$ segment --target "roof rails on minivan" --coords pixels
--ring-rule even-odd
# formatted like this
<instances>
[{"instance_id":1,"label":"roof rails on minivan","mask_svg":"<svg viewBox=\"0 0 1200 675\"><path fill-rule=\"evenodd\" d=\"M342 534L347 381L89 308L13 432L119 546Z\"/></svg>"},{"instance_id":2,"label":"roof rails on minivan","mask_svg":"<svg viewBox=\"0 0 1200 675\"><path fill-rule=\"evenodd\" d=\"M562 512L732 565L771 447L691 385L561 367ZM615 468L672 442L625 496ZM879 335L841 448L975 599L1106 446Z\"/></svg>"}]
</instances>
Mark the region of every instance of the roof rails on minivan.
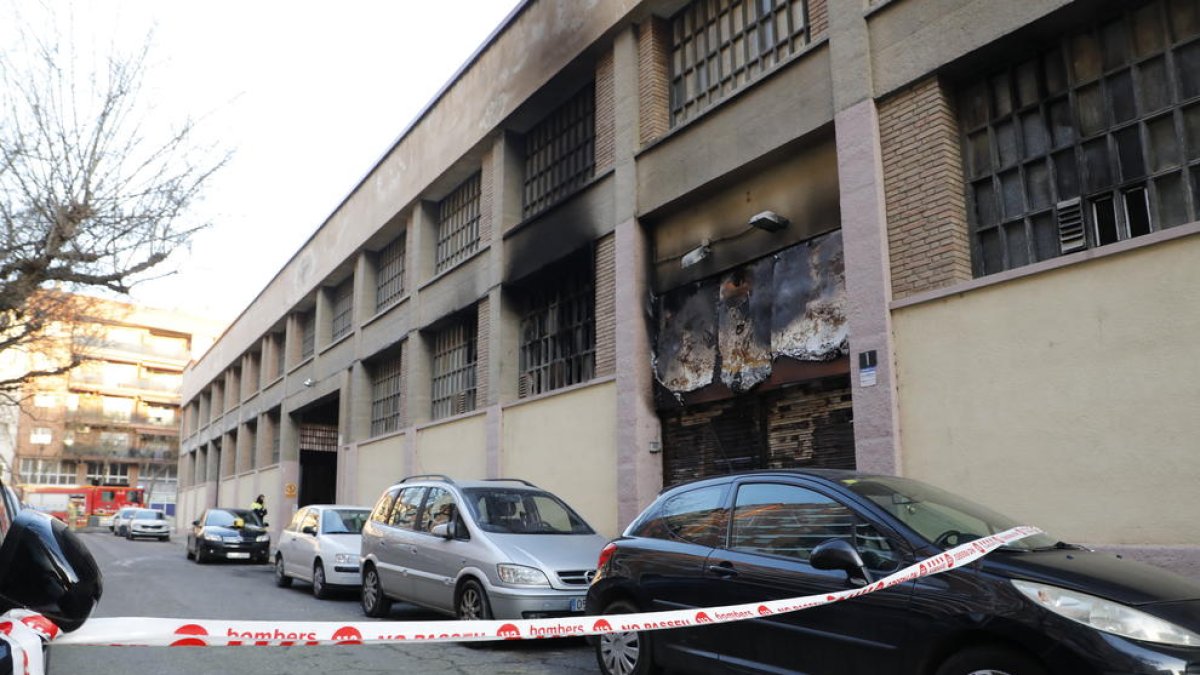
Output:
<instances>
[{"instance_id":1,"label":"roof rails on minivan","mask_svg":"<svg viewBox=\"0 0 1200 675\"><path fill-rule=\"evenodd\" d=\"M514 482L519 483L525 485L529 487L541 489L535 485L528 481L522 479L516 478L488 478L483 480L491 482Z\"/></svg>"},{"instance_id":2,"label":"roof rails on minivan","mask_svg":"<svg viewBox=\"0 0 1200 675\"><path fill-rule=\"evenodd\" d=\"M405 477L398 482L403 483L418 480L438 480L453 485L454 481L450 477L443 474L418 474Z\"/></svg>"}]
</instances>

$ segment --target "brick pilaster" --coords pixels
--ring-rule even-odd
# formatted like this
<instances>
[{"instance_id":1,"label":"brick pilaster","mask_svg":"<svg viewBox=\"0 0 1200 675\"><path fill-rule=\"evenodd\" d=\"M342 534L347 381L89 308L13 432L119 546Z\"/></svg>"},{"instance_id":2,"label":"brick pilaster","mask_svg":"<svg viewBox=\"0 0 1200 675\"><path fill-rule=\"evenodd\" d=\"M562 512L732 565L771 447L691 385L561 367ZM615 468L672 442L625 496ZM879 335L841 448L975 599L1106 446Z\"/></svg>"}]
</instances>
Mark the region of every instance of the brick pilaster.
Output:
<instances>
[{"instance_id":1,"label":"brick pilaster","mask_svg":"<svg viewBox=\"0 0 1200 675\"><path fill-rule=\"evenodd\" d=\"M610 234L598 240L595 255L595 327L596 352L595 376L607 376L615 373L615 236Z\"/></svg>"},{"instance_id":2,"label":"brick pilaster","mask_svg":"<svg viewBox=\"0 0 1200 675\"><path fill-rule=\"evenodd\" d=\"M808 15L811 40L816 41L824 37L828 34L829 24L829 20L827 0L809 0L808 7Z\"/></svg>"},{"instance_id":3,"label":"brick pilaster","mask_svg":"<svg viewBox=\"0 0 1200 675\"><path fill-rule=\"evenodd\" d=\"M612 169L615 159L615 113L613 57L611 50L607 50L601 57L596 67L595 88L595 171L597 175Z\"/></svg>"},{"instance_id":4,"label":"brick pilaster","mask_svg":"<svg viewBox=\"0 0 1200 675\"><path fill-rule=\"evenodd\" d=\"M657 17L652 17L639 26L637 43L638 55L639 121L639 143L643 146L666 133L670 127L669 93L670 81L669 63L670 37L670 25L667 20Z\"/></svg>"},{"instance_id":5,"label":"brick pilaster","mask_svg":"<svg viewBox=\"0 0 1200 675\"><path fill-rule=\"evenodd\" d=\"M481 165L479 210L480 208L479 235L480 247L487 246L491 241L493 229L493 207L495 196L494 186L495 172L493 165L493 151L489 148L484 154Z\"/></svg>"},{"instance_id":6,"label":"brick pilaster","mask_svg":"<svg viewBox=\"0 0 1200 675\"><path fill-rule=\"evenodd\" d=\"M476 345L477 350L476 373L476 408L483 408L487 406L490 381L491 321L489 298L484 296L477 305L477 322Z\"/></svg>"},{"instance_id":7,"label":"brick pilaster","mask_svg":"<svg viewBox=\"0 0 1200 675\"><path fill-rule=\"evenodd\" d=\"M888 238L893 296L898 298L972 279L970 245L958 127L952 103L945 89L936 77L931 77L880 104L879 124L888 226Z\"/></svg>"}]
</instances>

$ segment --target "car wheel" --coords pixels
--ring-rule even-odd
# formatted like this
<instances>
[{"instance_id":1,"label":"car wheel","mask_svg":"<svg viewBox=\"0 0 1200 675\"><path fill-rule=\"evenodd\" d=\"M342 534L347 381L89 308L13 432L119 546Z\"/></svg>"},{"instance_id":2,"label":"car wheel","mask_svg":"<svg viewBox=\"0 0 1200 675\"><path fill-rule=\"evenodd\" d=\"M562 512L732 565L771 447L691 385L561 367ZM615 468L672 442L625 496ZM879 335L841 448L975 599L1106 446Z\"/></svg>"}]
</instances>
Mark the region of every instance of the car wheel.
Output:
<instances>
[{"instance_id":1,"label":"car wheel","mask_svg":"<svg viewBox=\"0 0 1200 675\"><path fill-rule=\"evenodd\" d=\"M468 579L460 589L456 605L456 615L459 620L489 620L493 618L489 603L485 592L481 585L473 579Z\"/></svg>"},{"instance_id":2,"label":"car wheel","mask_svg":"<svg viewBox=\"0 0 1200 675\"><path fill-rule=\"evenodd\" d=\"M134 537L133 536L131 531L130 530L126 530L125 535L126 540L131 541L132 541Z\"/></svg>"},{"instance_id":3,"label":"car wheel","mask_svg":"<svg viewBox=\"0 0 1200 675\"><path fill-rule=\"evenodd\" d=\"M1001 647L985 646L971 648L958 652L947 659L937 671L937 675L1047 675L1046 669L1033 659L1019 652Z\"/></svg>"},{"instance_id":4,"label":"car wheel","mask_svg":"<svg viewBox=\"0 0 1200 675\"><path fill-rule=\"evenodd\" d=\"M166 536L160 537L160 541L165 542L166 542L170 541L170 537L171 536L167 535Z\"/></svg>"},{"instance_id":5,"label":"car wheel","mask_svg":"<svg viewBox=\"0 0 1200 675\"><path fill-rule=\"evenodd\" d=\"M653 661L652 638L649 632L639 632L605 633L597 636L596 647L596 656L598 665L603 675L648 675L660 671ZM611 603L604 610L603 614L624 614L637 613L638 609L629 601L619 600Z\"/></svg>"},{"instance_id":6,"label":"car wheel","mask_svg":"<svg viewBox=\"0 0 1200 675\"><path fill-rule=\"evenodd\" d=\"M323 564L319 559L314 565L312 580L312 592L314 596L319 599L328 599L331 594L326 582L326 578Z\"/></svg>"},{"instance_id":7,"label":"car wheel","mask_svg":"<svg viewBox=\"0 0 1200 675\"><path fill-rule=\"evenodd\" d=\"M195 556L195 560L197 564L205 564L209 561L209 557L205 552L202 546L197 545Z\"/></svg>"},{"instance_id":8,"label":"car wheel","mask_svg":"<svg viewBox=\"0 0 1200 675\"><path fill-rule=\"evenodd\" d=\"M373 618L382 618L389 615L391 607L391 601L383 592L376 569L371 566L366 568L363 574L363 579L361 595L361 606L366 615Z\"/></svg>"},{"instance_id":9,"label":"car wheel","mask_svg":"<svg viewBox=\"0 0 1200 675\"><path fill-rule=\"evenodd\" d=\"M283 555L277 555L275 559L274 568L274 576L276 587L285 588L292 586L292 578L286 575L285 571Z\"/></svg>"},{"instance_id":10,"label":"car wheel","mask_svg":"<svg viewBox=\"0 0 1200 675\"><path fill-rule=\"evenodd\" d=\"M185 555L186 559L190 560L194 559L194 554L191 547L189 543L185 548Z\"/></svg>"}]
</instances>

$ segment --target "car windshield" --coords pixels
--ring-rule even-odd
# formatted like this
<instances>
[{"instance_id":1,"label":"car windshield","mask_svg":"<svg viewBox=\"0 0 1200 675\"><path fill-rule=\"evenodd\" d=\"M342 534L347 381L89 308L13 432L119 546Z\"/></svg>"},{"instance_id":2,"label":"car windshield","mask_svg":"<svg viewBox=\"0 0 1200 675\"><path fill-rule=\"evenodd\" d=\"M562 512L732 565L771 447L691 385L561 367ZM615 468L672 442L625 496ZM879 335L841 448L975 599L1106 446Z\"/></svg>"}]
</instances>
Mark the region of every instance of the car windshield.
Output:
<instances>
[{"instance_id":1,"label":"car windshield","mask_svg":"<svg viewBox=\"0 0 1200 675\"><path fill-rule=\"evenodd\" d=\"M228 527L236 527L236 521L240 519L246 525L261 526L261 522L256 514L248 510L214 510L210 511L205 521L205 525L211 526Z\"/></svg>"},{"instance_id":2,"label":"car windshield","mask_svg":"<svg viewBox=\"0 0 1200 675\"><path fill-rule=\"evenodd\" d=\"M842 483L852 491L870 500L925 538L943 548L950 548L968 541L1004 531L1022 525L1012 519L953 494L920 482L894 477L871 477L862 479L842 479ZM1013 542L1005 548L1025 550L1054 548L1058 541L1044 534L1028 537Z\"/></svg>"},{"instance_id":3,"label":"car windshield","mask_svg":"<svg viewBox=\"0 0 1200 675\"><path fill-rule=\"evenodd\" d=\"M148 509L134 511L130 516L131 518L139 520L165 520L165 515L161 512Z\"/></svg>"},{"instance_id":4,"label":"car windshield","mask_svg":"<svg viewBox=\"0 0 1200 675\"><path fill-rule=\"evenodd\" d=\"M496 488L475 488L463 490L467 506L480 528L488 532L512 534L593 534L591 527L563 502L550 493L535 490Z\"/></svg>"},{"instance_id":5,"label":"car windshield","mask_svg":"<svg viewBox=\"0 0 1200 675\"><path fill-rule=\"evenodd\" d=\"M323 511L321 529L323 534L360 534L364 524L371 511L364 509L328 509Z\"/></svg>"}]
</instances>

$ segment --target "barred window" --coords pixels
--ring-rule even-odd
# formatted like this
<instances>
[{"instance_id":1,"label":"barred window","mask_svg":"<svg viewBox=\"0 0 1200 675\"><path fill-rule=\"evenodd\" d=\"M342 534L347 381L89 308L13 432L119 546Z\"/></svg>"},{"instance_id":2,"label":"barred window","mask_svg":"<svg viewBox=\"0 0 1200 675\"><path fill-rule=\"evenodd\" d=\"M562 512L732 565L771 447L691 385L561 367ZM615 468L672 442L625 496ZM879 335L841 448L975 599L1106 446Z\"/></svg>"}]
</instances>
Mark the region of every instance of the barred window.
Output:
<instances>
[{"instance_id":1,"label":"barred window","mask_svg":"<svg viewBox=\"0 0 1200 675\"><path fill-rule=\"evenodd\" d=\"M270 464L276 464L280 462L281 436L281 414L278 410L267 414L268 426L270 435L271 455Z\"/></svg>"},{"instance_id":2,"label":"barred window","mask_svg":"<svg viewBox=\"0 0 1200 675\"><path fill-rule=\"evenodd\" d=\"M1020 62L960 89L959 113L972 228L974 273L982 276L1179 225L1200 218L1200 30L1193 3L1159 0L1139 5L1115 19L1064 38L1033 59Z\"/></svg>"},{"instance_id":3,"label":"barred window","mask_svg":"<svg viewBox=\"0 0 1200 675\"><path fill-rule=\"evenodd\" d=\"M577 255L540 274L528 287L520 329L520 371L519 396L525 397L590 380L594 375L595 360L594 277L593 265L589 249L586 255Z\"/></svg>"},{"instance_id":4,"label":"barred window","mask_svg":"<svg viewBox=\"0 0 1200 675\"><path fill-rule=\"evenodd\" d=\"M274 357L274 367L273 378L283 377L286 367L285 335L282 333L273 333L271 336L271 345Z\"/></svg>"},{"instance_id":5,"label":"barred window","mask_svg":"<svg viewBox=\"0 0 1200 675\"><path fill-rule=\"evenodd\" d=\"M467 258L477 250L480 236L479 227L481 208L481 174L477 173L464 182L439 203L436 252L436 272L441 272L452 267Z\"/></svg>"},{"instance_id":6,"label":"barred window","mask_svg":"<svg viewBox=\"0 0 1200 675\"><path fill-rule=\"evenodd\" d=\"M468 314L433 334L432 418L438 419L474 410L476 406L477 324L475 314Z\"/></svg>"},{"instance_id":7,"label":"barred window","mask_svg":"<svg viewBox=\"0 0 1200 675\"><path fill-rule=\"evenodd\" d=\"M524 216L528 217L541 212L576 191L590 180L594 174L595 126L595 84L591 83L530 130L525 137Z\"/></svg>"},{"instance_id":8,"label":"barred window","mask_svg":"<svg viewBox=\"0 0 1200 675\"><path fill-rule=\"evenodd\" d=\"M380 311L399 299L404 293L405 258L406 248L405 235L402 234L379 251L377 258L376 281L376 311Z\"/></svg>"},{"instance_id":9,"label":"barred window","mask_svg":"<svg viewBox=\"0 0 1200 675\"><path fill-rule=\"evenodd\" d=\"M397 351L374 361L370 366L372 397L371 436L377 436L396 431L401 428L402 364L401 351Z\"/></svg>"},{"instance_id":10,"label":"barred window","mask_svg":"<svg viewBox=\"0 0 1200 675\"><path fill-rule=\"evenodd\" d=\"M760 78L810 42L807 17L807 0L695 0L672 18L672 34L670 107L672 125L680 124L737 90Z\"/></svg>"},{"instance_id":11,"label":"barred window","mask_svg":"<svg viewBox=\"0 0 1200 675\"><path fill-rule=\"evenodd\" d=\"M299 324L301 335L301 361L314 355L315 348L315 311L311 311L301 314Z\"/></svg>"},{"instance_id":12,"label":"barred window","mask_svg":"<svg viewBox=\"0 0 1200 675\"><path fill-rule=\"evenodd\" d=\"M331 340L335 341L349 333L353 326L353 296L354 278L350 277L333 289L331 312Z\"/></svg>"}]
</instances>

